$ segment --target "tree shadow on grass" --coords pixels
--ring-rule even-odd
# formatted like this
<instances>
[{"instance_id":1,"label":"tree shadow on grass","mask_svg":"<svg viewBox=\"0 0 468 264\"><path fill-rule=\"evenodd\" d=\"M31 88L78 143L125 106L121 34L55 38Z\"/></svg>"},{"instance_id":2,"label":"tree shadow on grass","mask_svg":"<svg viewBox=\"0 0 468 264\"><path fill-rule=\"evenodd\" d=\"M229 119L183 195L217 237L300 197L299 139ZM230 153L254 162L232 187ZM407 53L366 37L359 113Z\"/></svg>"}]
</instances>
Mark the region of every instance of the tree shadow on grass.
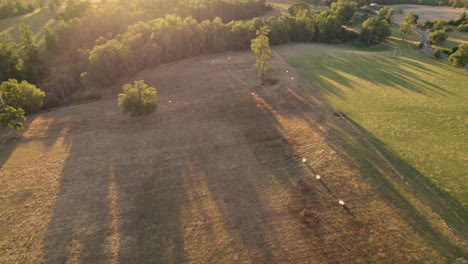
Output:
<instances>
[{"instance_id":1,"label":"tree shadow on grass","mask_svg":"<svg viewBox=\"0 0 468 264\"><path fill-rule=\"evenodd\" d=\"M423 76L429 74L434 76L434 72L423 64L416 62L404 57L367 56L360 53L349 55L350 54L328 52L314 60L294 59L294 63L304 75L320 89L325 95L329 94L345 100L343 90L338 85L351 89L361 89L361 83L356 80L352 80L351 77L360 79L377 86L385 85L391 89L403 90L407 90L429 96L433 94L443 95L452 94L451 92L435 84L424 79ZM316 70L317 66L321 68Z\"/></svg>"},{"instance_id":2,"label":"tree shadow on grass","mask_svg":"<svg viewBox=\"0 0 468 264\"><path fill-rule=\"evenodd\" d=\"M361 132L367 140L377 148L391 163L398 171L404 177L404 181L423 198L437 214L441 216L448 225L450 227L455 230L456 234L466 241L468 240L468 225L467 221L468 217L468 210L459 202L454 199L447 193L438 188L428 179L415 168L403 160L386 146L387 145L376 137L349 117L346 119ZM436 231L430 228L430 223L422 221L418 221L423 229L426 228L431 231L433 236L437 235ZM444 239L439 236L439 242L443 244ZM422 216L414 215L418 218L422 219ZM401 204L404 206L409 206L409 204ZM388 182L385 186L390 186ZM444 243L448 245L448 240ZM350 149L351 154L354 150Z\"/></svg>"},{"instance_id":3,"label":"tree shadow on grass","mask_svg":"<svg viewBox=\"0 0 468 264\"><path fill-rule=\"evenodd\" d=\"M450 242L447 238L434 228L427 218L419 212L409 200L402 195L401 186L397 187L393 181L403 181L395 173L389 173L395 177L391 182L382 172L391 170L380 160L375 158L376 154L370 149L368 144L363 138L346 128L344 121L341 125L330 127L327 132L332 138L333 145L339 154L358 165L361 173L377 187L382 198L399 209L404 219L417 231L420 236L427 238L433 248L445 254L449 258L463 255L462 250ZM380 141L371 134L348 118L348 120L356 126L372 144L376 145L379 151L396 167L398 171L404 175L406 181L417 194L420 197L429 204L431 208L445 220L447 224L453 228L458 236L466 240L466 220L467 212L461 205L434 187L429 185L422 174L408 164L403 161L386 147L384 143ZM368 157L375 157L371 159Z\"/></svg>"},{"instance_id":4,"label":"tree shadow on grass","mask_svg":"<svg viewBox=\"0 0 468 264\"><path fill-rule=\"evenodd\" d=\"M64 263L68 261L86 263L99 263L106 259L106 239L109 232L108 206L109 178L108 164L111 158L107 156L98 156L95 145L106 146L101 142L105 139L103 135L95 135L91 138L79 136L67 139L70 147L70 152L65 162L62 173L59 177L59 188L55 198L56 199L51 221L48 223L44 249L44 263Z\"/></svg>"},{"instance_id":5,"label":"tree shadow on grass","mask_svg":"<svg viewBox=\"0 0 468 264\"><path fill-rule=\"evenodd\" d=\"M433 248L450 258L454 256L463 256L462 249L458 248L442 234L432 226L430 222L401 192L400 188L396 187L394 183L386 178L383 172L390 170L381 160L375 159L376 154L372 152L364 139L359 135L346 128L344 121L340 125L338 119L332 115L332 109L326 106L318 111L329 111L329 117L338 121L333 120L327 121L327 131L324 135L330 139L331 145L339 155L357 165L364 177L370 179L373 184L378 190L381 197L390 204L396 207L402 213L403 217L421 237L427 238ZM447 195L428 183L423 175L386 148L384 144L357 124L350 120L364 135L364 137L377 146L380 151L391 161L404 176L408 183L433 209L438 214L446 221L449 226L455 230L456 234L466 241L468 232L466 222L468 218L466 209ZM296 117L306 122L312 127L317 127L317 120L311 120L304 111L293 112Z\"/></svg>"}]
</instances>

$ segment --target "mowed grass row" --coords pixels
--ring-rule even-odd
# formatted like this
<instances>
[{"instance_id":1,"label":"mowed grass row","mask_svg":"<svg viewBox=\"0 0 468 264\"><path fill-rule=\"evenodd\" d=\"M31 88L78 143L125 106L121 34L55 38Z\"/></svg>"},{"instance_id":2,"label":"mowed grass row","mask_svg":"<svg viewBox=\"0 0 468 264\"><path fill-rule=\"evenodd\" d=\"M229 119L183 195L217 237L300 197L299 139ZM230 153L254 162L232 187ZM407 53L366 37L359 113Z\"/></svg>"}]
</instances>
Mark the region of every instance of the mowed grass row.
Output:
<instances>
[{"instance_id":1,"label":"mowed grass row","mask_svg":"<svg viewBox=\"0 0 468 264\"><path fill-rule=\"evenodd\" d=\"M320 91L334 107L345 113L364 130L375 137L374 141L380 148L389 150L399 161L400 169L404 174L410 167L429 179L431 183L448 193L464 206L468 206L468 176L466 167L468 148L466 141L468 119L467 110L468 93L466 86L468 79L466 72L431 58L425 54L413 49L403 48L397 52L397 56L393 57L394 49L376 51L366 50L357 51L355 47L343 45L338 46L307 44L300 44L276 48L299 73Z\"/></svg>"}]
</instances>

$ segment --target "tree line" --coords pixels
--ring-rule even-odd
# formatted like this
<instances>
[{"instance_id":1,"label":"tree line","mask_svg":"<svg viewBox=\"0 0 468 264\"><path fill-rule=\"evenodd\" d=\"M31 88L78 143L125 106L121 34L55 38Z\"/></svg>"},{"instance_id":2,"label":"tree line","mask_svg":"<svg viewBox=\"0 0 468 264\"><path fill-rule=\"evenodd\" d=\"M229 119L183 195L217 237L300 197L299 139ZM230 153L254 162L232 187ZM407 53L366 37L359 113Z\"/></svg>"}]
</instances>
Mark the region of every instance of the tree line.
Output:
<instances>
[{"instance_id":1,"label":"tree line","mask_svg":"<svg viewBox=\"0 0 468 264\"><path fill-rule=\"evenodd\" d=\"M14 42L9 34L0 34L0 82L5 81L11 78L21 80L27 80L31 82L37 82L47 73L39 58L39 53L35 38L29 26L20 23L19 28L21 38L19 42Z\"/></svg>"},{"instance_id":2,"label":"tree line","mask_svg":"<svg viewBox=\"0 0 468 264\"><path fill-rule=\"evenodd\" d=\"M73 100L70 96L87 83L85 78L80 78L80 74L85 71L90 50L126 32L129 26L142 21L148 21L163 17L167 14L176 14L184 19L190 15L199 19L221 17L223 21L229 21L234 18L240 19L251 18L260 14L268 8L264 0L166 0L151 0L128 1L124 0L102 1L98 5L86 0L66 0L66 8L55 15L58 22L55 29L45 28L44 33L46 47L54 58L55 64L60 66L51 68L52 76L44 80L40 86L48 92L45 101L45 106L54 106ZM60 6L61 0L52 0L55 11Z\"/></svg>"},{"instance_id":3,"label":"tree line","mask_svg":"<svg viewBox=\"0 0 468 264\"><path fill-rule=\"evenodd\" d=\"M82 82L89 85L109 85L115 83L120 78L125 75L134 73L146 68L169 62L199 55L228 50L237 50L248 49L250 45L250 40L256 37L256 31L267 24L271 29L268 36L272 45L294 41L325 42L339 42L356 35L345 30L342 26L345 20L352 17L352 13L342 18L339 16L341 9L337 8L313 14L307 9L298 10L294 15L288 14L278 18L261 19L257 18L247 21L231 21L225 24L220 17L210 20L205 20L200 23L192 17L183 18L179 16L171 15L146 22L139 22L129 27L127 31L92 48L89 52L86 71L82 76ZM340 0L347 3L351 2Z\"/></svg>"}]
</instances>

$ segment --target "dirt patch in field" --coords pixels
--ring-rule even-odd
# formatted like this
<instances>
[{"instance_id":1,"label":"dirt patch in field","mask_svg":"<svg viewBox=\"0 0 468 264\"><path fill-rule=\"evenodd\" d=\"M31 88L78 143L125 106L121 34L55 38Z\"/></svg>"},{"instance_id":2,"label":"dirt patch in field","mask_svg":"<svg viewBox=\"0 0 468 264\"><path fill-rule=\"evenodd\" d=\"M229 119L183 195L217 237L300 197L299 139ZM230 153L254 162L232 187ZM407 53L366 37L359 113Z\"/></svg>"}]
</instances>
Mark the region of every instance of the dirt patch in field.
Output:
<instances>
[{"instance_id":1,"label":"dirt patch in field","mask_svg":"<svg viewBox=\"0 0 468 264\"><path fill-rule=\"evenodd\" d=\"M360 174L358 166L339 154L340 149L326 138L339 135L331 132L330 125L339 124L331 109L277 56L274 61L276 84L259 86L253 58L249 52L230 52L172 63L142 72L132 79L142 79L158 89L158 106L154 115L138 120L123 115L117 107L116 96L119 86L100 102L63 108L36 116L29 123L19 142L9 151L0 150L4 163L0 171L0 220L1 226L0 263L28 263L32 262L57 263L71 262L98 263L301 263L438 262L445 262L453 256L431 238L421 234L412 222L407 222L402 216L402 211L380 195L381 188ZM346 200L348 212L337 203L341 199ZM304 191L296 187L299 180L308 190ZM322 176L320 182L315 178L318 173Z\"/></svg>"}]
</instances>

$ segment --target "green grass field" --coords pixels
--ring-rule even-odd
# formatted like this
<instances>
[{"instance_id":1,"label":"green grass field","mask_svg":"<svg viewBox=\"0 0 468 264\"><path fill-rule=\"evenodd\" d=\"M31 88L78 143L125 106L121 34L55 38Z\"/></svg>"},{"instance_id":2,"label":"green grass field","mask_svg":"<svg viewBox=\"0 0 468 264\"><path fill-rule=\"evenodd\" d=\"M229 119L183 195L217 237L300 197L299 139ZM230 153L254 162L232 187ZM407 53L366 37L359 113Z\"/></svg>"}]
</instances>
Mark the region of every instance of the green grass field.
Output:
<instances>
[{"instance_id":1,"label":"green grass field","mask_svg":"<svg viewBox=\"0 0 468 264\"><path fill-rule=\"evenodd\" d=\"M466 104L468 100L468 90L465 89L468 78L466 72L431 58L425 54L414 49L408 48L398 51L397 56L393 58L393 49L377 50L358 50L351 46L313 45L296 45L292 48L278 50L294 67L330 101L333 106L344 113L370 135L375 137L374 143L380 148L384 148L396 156L403 174L410 168L430 179L431 183L448 193L466 207L468 203L468 175L466 167L468 148L466 141L468 118Z\"/></svg>"}]
</instances>

